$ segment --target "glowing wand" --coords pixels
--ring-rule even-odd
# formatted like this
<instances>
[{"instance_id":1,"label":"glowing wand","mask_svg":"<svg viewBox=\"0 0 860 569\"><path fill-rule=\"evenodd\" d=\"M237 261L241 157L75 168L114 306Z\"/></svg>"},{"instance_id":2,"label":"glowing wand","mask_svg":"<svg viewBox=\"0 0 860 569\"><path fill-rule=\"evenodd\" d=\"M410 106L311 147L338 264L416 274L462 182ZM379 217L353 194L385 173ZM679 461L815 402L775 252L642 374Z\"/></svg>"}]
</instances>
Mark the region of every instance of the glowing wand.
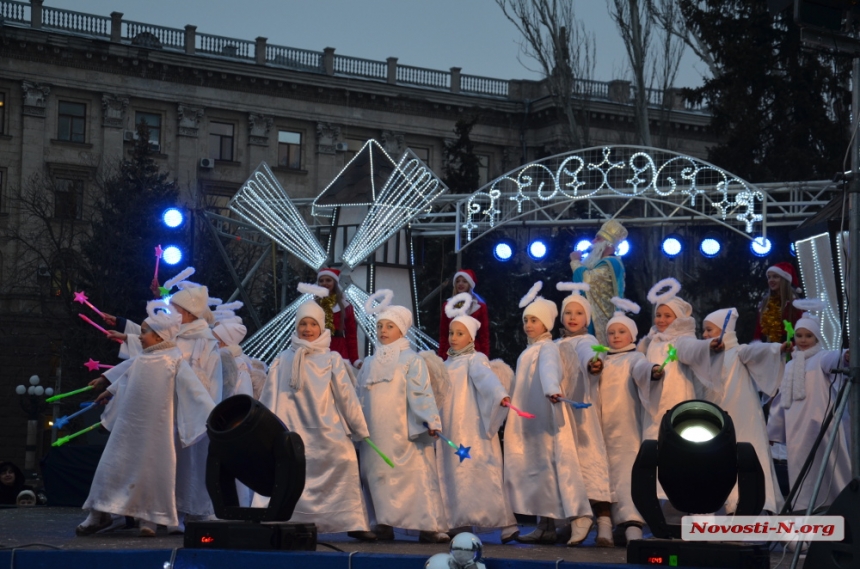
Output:
<instances>
[{"instance_id":1,"label":"glowing wand","mask_svg":"<svg viewBox=\"0 0 860 569\"><path fill-rule=\"evenodd\" d=\"M787 320L783 321L784 328L786 332L786 342L791 343L795 335L795 331L791 322ZM786 361L789 361L791 357L790 351L786 353Z\"/></svg>"},{"instance_id":2,"label":"glowing wand","mask_svg":"<svg viewBox=\"0 0 860 569\"><path fill-rule=\"evenodd\" d=\"M101 425L101 421L82 430L67 436L63 437L52 443L52 446L57 447L61 446L73 439L81 435L91 431L95 429Z\"/></svg>"},{"instance_id":3,"label":"glowing wand","mask_svg":"<svg viewBox=\"0 0 860 569\"><path fill-rule=\"evenodd\" d=\"M455 443L446 437L440 432L437 432L437 436L440 438L455 450L455 454L459 456L461 464L465 458L472 458L469 454L471 447L464 447L461 443L459 446ZM430 428L428 423L424 421L423 425L427 428Z\"/></svg>"},{"instance_id":4,"label":"glowing wand","mask_svg":"<svg viewBox=\"0 0 860 569\"><path fill-rule=\"evenodd\" d=\"M109 336L109 332L105 329L93 321L85 315L79 313L78 316L85 321L89 323L94 327L103 333ZM122 344L124 342L117 338L110 338L117 342Z\"/></svg>"},{"instance_id":5,"label":"glowing wand","mask_svg":"<svg viewBox=\"0 0 860 569\"><path fill-rule=\"evenodd\" d=\"M599 355L602 353L607 353L609 350L609 348L605 346L597 344L598 345L592 345L591 348L595 353L595 355L591 361L595 361L599 360Z\"/></svg>"},{"instance_id":6,"label":"glowing wand","mask_svg":"<svg viewBox=\"0 0 860 569\"><path fill-rule=\"evenodd\" d=\"M67 393L59 394L55 395L46 399L46 403L52 403L62 399L68 397L91 390L95 387L93 386L87 386Z\"/></svg>"},{"instance_id":7,"label":"glowing wand","mask_svg":"<svg viewBox=\"0 0 860 569\"><path fill-rule=\"evenodd\" d=\"M677 349L671 344L669 344L668 347L667 357L662 364L658 370L662 372L664 368L668 363L673 362L678 360Z\"/></svg>"},{"instance_id":8,"label":"glowing wand","mask_svg":"<svg viewBox=\"0 0 860 569\"><path fill-rule=\"evenodd\" d=\"M72 414L67 416L61 417L54 422L53 428L57 430L63 428L74 418L89 410L95 403L95 401L85 403L83 408L76 412Z\"/></svg>"},{"instance_id":9,"label":"glowing wand","mask_svg":"<svg viewBox=\"0 0 860 569\"><path fill-rule=\"evenodd\" d=\"M536 415L523 411L514 406L508 402L504 404L515 412L519 416L525 418L531 419L536 418Z\"/></svg>"},{"instance_id":10,"label":"glowing wand","mask_svg":"<svg viewBox=\"0 0 860 569\"><path fill-rule=\"evenodd\" d=\"M732 310L730 308L727 314L722 328L721 333L718 339L718 344L722 343L725 332L730 320L730 318L732 314Z\"/></svg>"},{"instance_id":11,"label":"glowing wand","mask_svg":"<svg viewBox=\"0 0 860 569\"><path fill-rule=\"evenodd\" d=\"M105 317L104 313L90 303L84 291L74 292L74 301L83 304L85 304L95 311L98 315L104 319Z\"/></svg>"},{"instance_id":12,"label":"glowing wand","mask_svg":"<svg viewBox=\"0 0 860 569\"><path fill-rule=\"evenodd\" d=\"M394 463L377 447L369 437L365 437L365 442L367 442L371 447L391 468L395 467Z\"/></svg>"},{"instance_id":13,"label":"glowing wand","mask_svg":"<svg viewBox=\"0 0 860 569\"><path fill-rule=\"evenodd\" d=\"M576 409L584 409L593 405L590 403L578 402L562 397L558 397L559 400L570 404Z\"/></svg>"},{"instance_id":14,"label":"glowing wand","mask_svg":"<svg viewBox=\"0 0 860 569\"><path fill-rule=\"evenodd\" d=\"M94 360L91 358L82 365L90 371L95 371L99 369L109 369L115 367L112 365L102 364L98 361Z\"/></svg>"},{"instance_id":15,"label":"glowing wand","mask_svg":"<svg viewBox=\"0 0 860 569\"><path fill-rule=\"evenodd\" d=\"M158 274L160 261L162 257L163 253L163 249L162 249L160 244L155 247L155 251L156 261L154 275L154 281L158 282Z\"/></svg>"}]
</instances>

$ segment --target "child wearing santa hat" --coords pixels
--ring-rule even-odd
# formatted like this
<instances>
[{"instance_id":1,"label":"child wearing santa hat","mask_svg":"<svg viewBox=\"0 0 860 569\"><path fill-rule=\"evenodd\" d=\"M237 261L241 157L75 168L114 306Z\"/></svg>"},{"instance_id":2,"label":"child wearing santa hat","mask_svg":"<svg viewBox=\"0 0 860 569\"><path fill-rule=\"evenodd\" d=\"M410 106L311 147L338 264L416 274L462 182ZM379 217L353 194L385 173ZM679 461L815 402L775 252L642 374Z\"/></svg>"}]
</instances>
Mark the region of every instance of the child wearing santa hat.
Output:
<instances>
[{"instance_id":1,"label":"child wearing santa hat","mask_svg":"<svg viewBox=\"0 0 860 569\"><path fill-rule=\"evenodd\" d=\"M670 347L677 343L678 338L685 337L695 338L696 323L692 316L692 306L676 294L682 289L680 283L671 277L656 283L650 290L646 298L655 306L654 324L647 335L640 341L637 348L644 354L652 364L662 365L667 359ZM662 382L652 387L650 395L650 408L643 418L643 439L657 439L659 425L665 412L681 402L696 399L693 371L685 364L679 361L673 361L666 364L664 368L665 376Z\"/></svg>"},{"instance_id":2,"label":"child wearing santa hat","mask_svg":"<svg viewBox=\"0 0 860 569\"><path fill-rule=\"evenodd\" d=\"M453 528L502 528L501 541L506 543L515 539L518 531L515 518L507 499L488 500L487 496L504 497L503 458L498 433L507 416L509 395L494 372L486 355L476 351L475 340L482 324L467 313L469 304L458 301L469 301L469 293L461 293L448 301L445 308L446 314L450 318L448 359L445 364L450 382L450 389L444 401L439 403L446 436L450 439L469 446L471 459L463 460L442 441L437 442L436 454L443 497L449 525Z\"/></svg>"},{"instance_id":3,"label":"child wearing santa hat","mask_svg":"<svg viewBox=\"0 0 860 569\"><path fill-rule=\"evenodd\" d=\"M513 511L520 514L539 516L538 526L534 532L517 539L522 542L556 543L556 536L555 519L569 520L571 530L568 546L577 546L584 541L593 525L586 487L582 477L572 425L573 419L571 407L558 399L565 396L561 388L563 374L558 346L552 342L551 332L559 311L554 303L537 295L543 285L539 280L519 303L523 311L523 327L529 343L517 360L515 383L511 395L511 405L536 416L533 420L510 416L505 428L505 482Z\"/></svg>"},{"instance_id":4,"label":"child wearing santa hat","mask_svg":"<svg viewBox=\"0 0 860 569\"><path fill-rule=\"evenodd\" d=\"M299 434L308 448L305 484L303 492L290 521L314 523L321 533L344 532L357 539L372 541L377 538L370 530L365 502L362 494L357 457L353 442L361 441L369 435L362 409L354 389L350 371L339 354L330 349L331 333L326 326L326 313L315 301L308 301L299 306L296 315L296 329L290 341L290 346L278 356L270 368L260 401L279 417L290 430ZM301 283L298 292L327 296L329 291L322 287ZM257 495L252 503L256 507L264 507L269 502L267 498Z\"/></svg>"},{"instance_id":5,"label":"child wearing santa hat","mask_svg":"<svg viewBox=\"0 0 860 569\"><path fill-rule=\"evenodd\" d=\"M381 451L397 465L392 469L367 443L360 446L361 475L364 485L370 496L369 508L377 537L382 540L394 539L393 527L420 531L419 540L425 542L446 542L448 526L441 497L435 457L435 436L442 428L439 413L424 359L412 349L406 335L412 324L412 313L407 308L390 304L394 292L386 289L379 291L366 300L365 311L376 316L377 340L373 356L366 359L357 379L359 395L371 437Z\"/></svg>"},{"instance_id":6,"label":"child wearing santa hat","mask_svg":"<svg viewBox=\"0 0 860 569\"><path fill-rule=\"evenodd\" d=\"M752 443L765 475L765 498L764 509L775 514L782 507L782 497L777 493L778 485L769 446L765 417L760 402L758 393L762 392L769 397L776 393L784 370L784 355L790 347L789 343L767 343L739 344L735 330L738 314L736 307L714 311L706 316L703 323L702 340L686 337L678 338L676 344L678 359L693 368L700 386L701 397L715 404L724 410L732 417L738 441ZM732 513L736 510L738 498L736 486L726 501L726 513Z\"/></svg>"},{"instance_id":7,"label":"child wearing santa hat","mask_svg":"<svg viewBox=\"0 0 860 569\"><path fill-rule=\"evenodd\" d=\"M344 361L358 367L362 366L358 351L357 328L354 310L352 306L344 297L340 285L340 270L332 268L323 268L318 271L316 284L327 289L329 293L322 297L317 297L316 301L323 309L325 313L325 325L332 335L330 349L340 354Z\"/></svg>"},{"instance_id":8,"label":"child wearing santa hat","mask_svg":"<svg viewBox=\"0 0 860 569\"><path fill-rule=\"evenodd\" d=\"M617 309L607 323L607 340L609 349L604 359L591 358L587 364L590 377L599 380L599 397L596 412L600 420L608 460L610 485L613 496L611 507L612 519L616 526L615 545L624 546L629 540L642 539L642 528L645 523L633 502L631 492L632 468L642 442L642 425L645 413L649 406L651 382L662 379L664 373L635 348L638 326L624 312L638 313L640 309L638 304L614 296L611 300Z\"/></svg>"},{"instance_id":9,"label":"child wearing santa hat","mask_svg":"<svg viewBox=\"0 0 860 569\"><path fill-rule=\"evenodd\" d=\"M766 273L768 286L768 290L758 308L757 322L752 341L776 342L780 343L786 340L786 332L783 322L787 321L794 325L800 317L802 312L793 305L793 301L798 298L800 291L797 273L793 265L788 262L779 262L767 269Z\"/></svg>"},{"instance_id":10,"label":"child wearing santa hat","mask_svg":"<svg viewBox=\"0 0 860 569\"><path fill-rule=\"evenodd\" d=\"M594 404L599 403L598 381L589 377L586 366L595 354L591 347L598 345L597 339L588 332L592 314L592 307L584 294L590 290L590 284L569 282L556 284L558 290L572 293L563 299L559 319L561 323L561 336L557 341L561 358L563 375L561 387L565 397L580 402ZM612 526L610 509L611 495L606 451L598 413L591 410L574 410L572 424L583 478L597 523L598 532L596 542L598 547L612 547Z\"/></svg>"},{"instance_id":11,"label":"child wearing santa hat","mask_svg":"<svg viewBox=\"0 0 860 569\"><path fill-rule=\"evenodd\" d=\"M446 306L455 297L459 297L457 309L464 308L467 314L479 322L480 326L474 339L475 350L489 357L490 353L489 326L488 308L485 302L475 291L477 279L474 271L467 269L461 269L454 274L453 292L454 296L446 302ZM448 336L451 319L444 310L440 317L439 346L438 354L444 361L448 356Z\"/></svg>"},{"instance_id":12,"label":"child wearing santa hat","mask_svg":"<svg viewBox=\"0 0 860 569\"><path fill-rule=\"evenodd\" d=\"M113 396L112 402L102 418L102 424L112 432L98 465L89 495L83 507L91 511L86 520L75 529L78 536L89 535L111 525L111 514L140 518L140 536L155 537L156 525L178 526L176 490L177 458L174 450L175 432L179 443L186 448L205 436L207 418L214 406L212 399L188 364L175 342L181 327L181 316L177 313L168 313L166 304L158 300L148 303L149 317L141 324L139 339L142 350L97 400L103 404Z\"/></svg>"},{"instance_id":13,"label":"child wearing santa hat","mask_svg":"<svg viewBox=\"0 0 860 569\"><path fill-rule=\"evenodd\" d=\"M847 366L847 350L823 350L820 318L812 312L822 312L826 305L820 299L794 300L795 309L805 310L795 327L794 346L791 361L786 365L778 393L772 403L767 427L770 441L784 443L787 448L788 474L792 487L796 484L803 465L811 451L828 410L835 407L842 382L831 370ZM822 440L828 440L833 430L838 429L834 449L825 457L826 444L820 444L790 511L806 511L811 499L814 484L823 461L828 464L815 507L830 504L851 480L850 451L850 417L846 412L839 421L832 421Z\"/></svg>"}]
</instances>

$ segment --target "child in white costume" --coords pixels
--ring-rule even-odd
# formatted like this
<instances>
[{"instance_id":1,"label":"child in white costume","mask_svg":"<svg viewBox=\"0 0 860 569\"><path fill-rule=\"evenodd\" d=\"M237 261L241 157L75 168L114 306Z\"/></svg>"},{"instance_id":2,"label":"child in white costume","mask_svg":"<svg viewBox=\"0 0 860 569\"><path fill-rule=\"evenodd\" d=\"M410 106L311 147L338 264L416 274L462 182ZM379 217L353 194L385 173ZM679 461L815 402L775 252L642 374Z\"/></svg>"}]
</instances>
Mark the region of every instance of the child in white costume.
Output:
<instances>
[{"instance_id":1,"label":"child in white costume","mask_svg":"<svg viewBox=\"0 0 860 569\"><path fill-rule=\"evenodd\" d=\"M156 309L167 305L156 300L148 305L149 318L144 321L139 337L143 350L96 401L105 401L113 395L113 400L102 418L103 425L112 432L100 461L84 508L90 510L89 518L76 529L77 535L88 535L110 525L110 513L140 518L140 536L155 536L156 524L178 525L175 491L177 464L173 438L185 448L205 435L207 418L215 404L184 359L174 342L181 325L180 314L156 313Z\"/></svg>"},{"instance_id":2,"label":"child in white costume","mask_svg":"<svg viewBox=\"0 0 860 569\"><path fill-rule=\"evenodd\" d=\"M795 347L792 353L792 360L786 365L780 390L772 402L768 425L768 434L771 441L785 443L787 448L789 481L793 486L821 428L828 406L835 406L841 381L835 381L831 369L845 367L846 352L841 350L823 351L819 318L807 311L795 325ZM834 428L839 429L833 450L827 458L827 468L815 506L829 505L851 480L850 453L850 417L846 411L841 422L831 422L791 510L806 512L826 448L826 442ZM812 300L795 300L795 306L802 310L820 310Z\"/></svg>"},{"instance_id":3,"label":"child in white costume","mask_svg":"<svg viewBox=\"0 0 860 569\"><path fill-rule=\"evenodd\" d=\"M615 297L611 300L619 309L607 323L607 338L610 348L603 360L593 360L588 363L589 373L599 377L599 401L598 408L609 464L609 477L614 500L611 506L613 520L618 528L624 530L623 538L618 531L618 545L624 545L625 541L641 539L644 520L633 503L631 492L632 467L642 442L641 430L643 410L648 409L651 382L663 378L663 373L640 352L636 350L635 342L638 334L638 328L633 320L626 316L624 311L639 313L639 306L632 302Z\"/></svg>"},{"instance_id":4,"label":"child in white costume","mask_svg":"<svg viewBox=\"0 0 860 569\"><path fill-rule=\"evenodd\" d=\"M726 411L732 418L738 442L750 442L755 449L765 476L765 497L764 510L774 513L778 512L782 504L782 497L777 491L778 485L769 446L765 419L760 402L758 391L773 396L777 389L784 370L784 355L789 344L768 343L738 344L735 328L738 312L736 308L716 310L704 318L702 340L685 337L679 338L676 345L679 361L686 363L693 369L700 383L703 397ZM726 503L727 514L736 511L738 497L736 485ZM725 329L721 344L719 340L724 325Z\"/></svg>"},{"instance_id":5,"label":"child in white costume","mask_svg":"<svg viewBox=\"0 0 860 569\"><path fill-rule=\"evenodd\" d=\"M217 306L213 314L216 320L211 332L218 342L222 357L223 397L225 399L234 395L242 394L254 396L251 373L253 369L251 360L243 352L239 344L245 337L247 330L240 317L236 316L234 311L242 307L243 303L238 301L229 304Z\"/></svg>"},{"instance_id":6,"label":"child in white costume","mask_svg":"<svg viewBox=\"0 0 860 569\"><path fill-rule=\"evenodd\" d=\"M358 375L358 392L371 437L383 453L397 465L392 469L367 443L360 446L361 477L370 498L368 506L378 539L389 540L394 538L393 527L420 531L420 540L427 542L448 542L448 526L441 497L435 457L435 434L442 429L438 410L424 359L411 349L405 336L412 324L412 314L408 309L383 302L377 306L372 305L380 295L390 302L393 292L384 289L370 297L365 305L367 313L376 314L378 343L373 356L366 359Z\"/></svg>"},{"instance_id":7,"label":"child in white costume","mask_svg":"<svg viewBox=\"0 0 860 569\"><path fill-rule=\"evenodd\" d=\"M367 427L349 370L338 353L330 350L331 333L325 326L325 312L314 300L299 305L296 317L296 330L290 341L290 347L281 353L272 364L260 401L278 416L290 430L299 434L308 450L305 487L290 521L315 523L320 533L349 532L350 536L371 541L376 537L370 533L366 506L362 495L358 463L353 441L360 441L369 436ZM269 499L256 495L253 502L254 507L265 507ZM302 285L299 292L309 292L304 287L320 288L313 285Z\"/></svg>"},{"instance_id":8,"label":"child in white costume","mask_svg":"<svg viewBox=\"0 0 860 569\"><path fill-rule=\"evenodd\" d=\"M645 354L652 364L662 365L668 355L669 345L675 345L679 337L689 337L695 339L695 321L692 317L692 306L677 295L681 287L675 279L667 278L654 285L648 294L648 299L655 307L654 325L649 332L638 344L638 350ZM650 393L650 409L643 416L643 438L656 440L660 423L666 411L683 401L696 399L693 370L678 360L667 364L664 369L665 375L661 382L652 386ZM667 287L668 291L661 294L658 292Z\"/></svg>"},{"instance_id":9,"label":"child in white costume","mask_svg":"<svg viewBox=\"0 0 860 569\"><path fill-rule=\"evenodd\" d=\"M561 323L561 336L557 341L562 363L563 376L561 388L566 398L580 402L593 404L591 408L573 411L573 428L582 475L590 502L597 521L598 533L595 543L600 547L613 547L610 505L613 500L611 491L607 455L601 427L599 411L596 406L599 402L598 380L587 375L587 364L595 354L591 347L598 344L597 339L587 332L593 309L583 293L591 289L587 283L557 283L557 290L573 292L563 300L559 319Z\"/></svg>"},{"instance_id":10,"label":"child in white costume","mask_svg":"<svg viewBox=\"0 0 860 569\"><path fill-rule=\"evenodd\" d=\"M524 328L529 344L518 359L511 395L511 405L537 416L533 420L510 416L505 429L505 483L514 513L540 516L537 530L518 539L522 542L554 543L556 539L555 519L570 519L571 537L567 545L574 546L585 540L592 525L590 505L581 472L572 425L572 408L558 399L564 396L561 389L562 371L559 350L549 331L554 325L558 310L554 303L541 297L535 298L543 284L539 281L520 302L520 307L525 308L523 315Z\"/></svg>"},{"instance_id":11,"label":"child in white costume","mask_svg":"<svg viewBox=\"0 0 860 569\"><path fill-rule=\"evenodd\" d=\"M479 321L466 314L467 309L458 310L454 308L461 294L449 300L445 308L448 318L452 318L448 330L449 347L445 364L450 380L450 391L440 409L446 437L462 445L470 447L470 459L463 460L443 441L437 441L436 456L443 497L449 525L453 528L472 526L479 528L502 528L501 537L503 544L513 540L518 532L515 518L505 496L503 473L503 459L498 432L507 416L509 396L490 366L487 356L475 350L474 339L481 325ZM462 305L468 307L468 301Z\"/></svg>"}]
</instances>

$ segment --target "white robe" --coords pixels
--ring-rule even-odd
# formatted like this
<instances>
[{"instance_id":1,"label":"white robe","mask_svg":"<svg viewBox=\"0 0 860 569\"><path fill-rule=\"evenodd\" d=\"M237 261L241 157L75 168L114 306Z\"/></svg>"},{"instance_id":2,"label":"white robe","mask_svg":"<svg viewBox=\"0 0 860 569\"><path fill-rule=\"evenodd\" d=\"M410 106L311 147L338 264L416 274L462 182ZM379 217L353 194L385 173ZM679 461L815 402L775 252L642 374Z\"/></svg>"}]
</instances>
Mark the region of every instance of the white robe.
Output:
<instances>
[{"instance_id":1,"label":"white robe","mask_svg":"<svg viewBox=\"0 0 860 569\"><path fill-rule=\"evenodd\" d=\"M131 360L124 373L118 376L107 390L115 395L101 421L111 434L100 461L84 508L121 515L132 516L158 524L178 525L175 493L176 467L175 433L182 446L191 445L205 435L205 421L214 406L212 399L183 358L180 350L171 345L159 350L143 353Z\"/></svg>"},{"instance_id":2,"label":"white robe","mask_svg":"<svg viewBox=\"0 0 860 569\"><path fill-rule=\"evenodd\" d=\"M535 419L526 419L511 413L505 428L505 483L513 511L522 514L561 519L588 516L592 513L581 471L571 424L573 420L570 405L560 402L554 405L547 396L561 392L561 362L558 346L548 339L529 345L519 357L512 389L512 405L535 415Z\"/></svg>"},{"instance_id":3,"label":"white robe","mask_svg":"<svg viewBox=\"0 0 860 569\"><path fill-rule=\"evenodd\" d=\"M338 353L326 349L307 354L302 362L303 382L297 390L291 387L292 369L296 351L291 348L281 353L269 369L268 379L263 389L260 401L279 417L289 429L302 437L306 451L306 474L304 490L295 508L290 522L314 523L320 533L369 530L367 510L362 494L358 461L353 441L362 441L369 434L363 413L346 366ZM268 503L268 497L254 495L253 507L265 507Z\"/></svg>"},{"instance_id":4,"label":"white robe","mask_svg":"<svg viewBox=\"0 0 860 569\"><path fill-rule=\"evenodd\" d=\"M253 397L253 387L250 373L251 365L249 358L242 353L241 348L237 345L224 347L220 349L222 360L223 394L223 399L236 395L247 395Z\"/></svg>"},{"instance_id":5,"label":"white robe","mask_svg":"<svg viewBox=\"0 0 860 569\"><path fill-rule=\"evenodd\" d=\"M835 407L837 395L843 380L835 381L829 370L841 366L842 351L821 351L806 360L805 386L806 398L792 402L790 407L786 408L785 399L790 394L780 391L773 400L768 423L768 435L772 441L785 443L787 448L789 482L793 486L822 425L828 405ZM817 500L816 506L830 504L851 480L850 451L850 418L847 408L841 422L833 421L825 434L795 502L793 510L806 512L830 434L835 427L839 429L833 450L827 459L827 468ZM785 367L784 377L789 377L796 360L792 360Z\"/></svg>"},{"instance_id":6,"label":"white robe","mask_svg":"<svg viewBox=\"0 0 860 569\"><path fill-rule=\"evenodd\" d=\"M667 411L681 402L697 398L694 382L694 373L689 367L679 361L667 363L664 369L664 378L650 388L650 409L643 416L643 440L657 440L660 422ZM640 341L638 348L652 364L662 365L668 354L669 344L675 345L679 337L689 337L695 340L695 320L690 317L679 317L668 326L664 332L658 332L654 326L647 336Z\"/></svg>"},{"instance_id":7,"label":"white robe","mask_svg":"<svg viewBox=\"0 0 860 569\"><path fill-rule=\"evenodd\" d=\"M491 368L487 357L479 352L450 357L444 362L452 385L441 412L444 435L456 443L470 448L470 458L462 461L450 446L440 439L436 444L436 457L448 522L452 528L467 526L482 528L504 527L516 524L511 508L504 496L503 459L498 432L508 414L508 409L499 404L508 394Z\"/></svg>"},{"instance_id":8,"label":"white robe","mask_svg":"<svg viewBox=\"0 0 860 569\"><path fill-rule=\"evenodd\" d=\"M390 468L366 442L360 445L361 477L369 496L368 508L372 523L416 530L443 532L449 530L441 497L435 458L435 438L429 436L423 423L427 422L432 429L443 430L426 366L422 357L409 348L400 352L392 378L371 377L375 355L366 359L357 379L359 396L370 433L370 438L397 467Z\"/></svg>"},{"instance_id":9,"label":"white robe","mask_svg":"<svg viewBox=\"0 0 860 569\"><path fill-rule=\"evenodd\" d=\"M711 339L699 340L685 337L677 339L678 359L687 363L695 372L703 387L702 392L704 399L717 405L729 414L733 421L737 442L747 442L753 445L764 473L765 483L765 500L764 509L775 513L779 511L783 502L772 460L765 419L760 401L759 390L771 397L776 391L784 370L784 355L780 353L780 343L758 343L747 345L738 345L733 331L723 337L727 348L719 354L713 354L710 349ZM738 494L736 485L726 502L726 510L733 513L737 508Z\"/></svg>"},{"instance_id":10,"label":"white robe","mask_svg":"<svg viewBox=\"0 0 860 569\"><path fill-rule=\"evenodd\" d=\"M596 405L600 420L608 458L609 478L612 495L612 517L615 524L630 522L645 523L633 502L631 492L632 467L641 446L641 430L643 410L647 409L651 384L652 363L632 346L628 351L607 354L604 359L603 370L599 376L599 400Z\"/></svg>"},{"instance_id":11,"label":"white robe","mask_svg":"<svg viewBox=\"0 0 860 569\"><path fill-rule=\"evenodd\" d=\"M562 363L563 377L561 386L564 397L579 402L592 403L592 407L584 409L572 409L573 420L572 424L582 476L587 490L589 500L600 502L612 502L607 455L597 407L598 399L598 379L586 373L588 362L596 354L590 347L598 344L596 338L589 333L557 340Z\"/></svg>"}]
</instances>

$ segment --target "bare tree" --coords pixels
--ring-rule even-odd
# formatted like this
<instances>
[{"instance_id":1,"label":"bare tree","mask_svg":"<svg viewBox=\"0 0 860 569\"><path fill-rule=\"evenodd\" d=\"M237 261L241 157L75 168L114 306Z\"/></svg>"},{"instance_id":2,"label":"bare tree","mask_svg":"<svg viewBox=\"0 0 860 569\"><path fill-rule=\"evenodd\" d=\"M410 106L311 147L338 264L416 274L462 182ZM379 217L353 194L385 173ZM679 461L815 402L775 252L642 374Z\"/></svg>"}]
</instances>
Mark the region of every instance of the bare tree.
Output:
<instances>
[{"instance_id":1,"label":"bare tree","mask_svg":"<svg viewBox=\"0 0 860 569\"><path fill-rule=\"evenodd\" d=\"M615 22L624 43L633 76L634 92L634 110L636 129L640 144L651 146L651 139L649 123L646 72L651 40L650 26L648 26L649 14L648 5L650 0L607 0L610 14Z\"/></svg>"},{"instance_id":2,"label":"bare tree","mask_svg":"<svg viewBox=\"0 0 860 569\"><path fill-rule=\"evenodd\" d=\"M586 81L593 75L595 60L595 44L594 35L587 32L583 23L576 18L572 2L568 0L496 0L503 13L516 27L523 37L521 45L524 54L538 63L541 71L546 78L549 91L560 117L562 128L563 143L572 148L581 148L588 145L589 137L586 108L590 90ZM574 108L574 95L578 95L579 109ZM577 109L582 120L577 118Z\"/></svg>"},{"instance_id":3,"label":"bare tree","mask_svg":"<svg viewBox=\"0 0 860 569\"><path fill-rule=\"evenodd\" d=\"M652 59L651 81L663 95L660 111L659 132L659 147L668 149L669 125L675 97L667 97L668 90L673 88L686 45L682 38L671 30L685 28L685 20L676 0L648 0L649 19L663 31L654 47L655 55Z\"/></svg>"},{"instance_id":4,"label":"bare tree","mask_svg":"<svg viewBox=\"0 0 860 569\"><path fill-rule=\"evenodd\" d=\"M680 0L675 3L682 14L680 19L666 21L658 20L658 24L667 32L679 38L698 57L707 65L712 77L719 77L722 73L720 68L717 64L713 54L701 35L701 30L691 22L690 18L686 17L693 11L699 9L705 9L708 2L707 0Z\"/></svg>"}]
</instances>

